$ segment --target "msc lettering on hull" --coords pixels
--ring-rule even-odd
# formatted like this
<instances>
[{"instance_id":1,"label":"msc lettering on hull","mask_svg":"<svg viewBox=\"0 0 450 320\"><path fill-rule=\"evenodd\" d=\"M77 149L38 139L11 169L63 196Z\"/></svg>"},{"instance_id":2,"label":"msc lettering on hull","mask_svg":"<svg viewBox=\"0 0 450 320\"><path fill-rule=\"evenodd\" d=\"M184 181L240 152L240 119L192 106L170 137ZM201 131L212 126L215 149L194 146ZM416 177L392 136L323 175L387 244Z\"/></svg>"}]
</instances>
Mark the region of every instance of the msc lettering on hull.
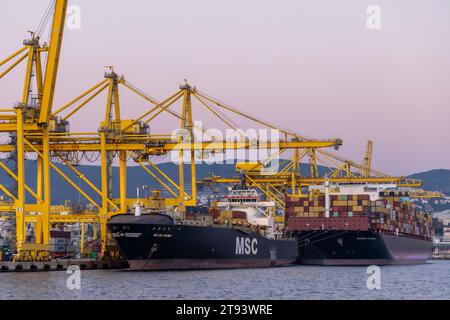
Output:
<instances>
[{"instance_id":1,"label":"msc lettering on hull","mask_svg":"<svg viewBox=\"0 0 450 320\"><path fill-rule=\"evenodd\" d=\"M257 245L257 239L255 238L251 239L247 237L236 237L236 250L235 254L238 255L248 255L253 254L251 255L256 255L258 250Z\"/></svg>"}]
</instances>

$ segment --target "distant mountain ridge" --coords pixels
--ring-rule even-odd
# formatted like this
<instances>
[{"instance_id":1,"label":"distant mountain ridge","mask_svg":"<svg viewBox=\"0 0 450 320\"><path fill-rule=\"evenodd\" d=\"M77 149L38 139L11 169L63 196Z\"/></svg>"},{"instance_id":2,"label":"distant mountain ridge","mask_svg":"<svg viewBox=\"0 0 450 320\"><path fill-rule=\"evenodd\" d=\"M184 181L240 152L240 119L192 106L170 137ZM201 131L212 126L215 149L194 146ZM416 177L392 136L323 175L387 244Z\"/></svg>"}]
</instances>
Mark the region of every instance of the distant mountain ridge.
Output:
<instances>
[{"instance_id":1,"label":"distant mountain ridge","mask_svg":"<svg viewBox=\"0 0 450 320\"><path fill-rule=\"evenodd\" d=\"M444 169L435 169L410 175L408 178L419 179L423 181L423 190L438 191L445 193L446 195L450 195L450 170Z\"/></svg>"},{"instance_id":2,"label":"distant mountain ridge","mask_svg":"<svg viewBox=\"0 0 450 320\"><path fill-rule=\"evenodd\" d=\"M424 190L440 191L450 195L450 170L440 169L413 174L407 177L424 180ZM51 170L52 187L51 194L53 204L62 204L66 199L77 203L80 196L78 192L53 170ZM136 197L136 188L140 186L147 185L151 188L160 187L158 183L139 166L130 166L127 171L127 197ZM218 164L208 165L204 164L202 165L197 165L197 179L200 180L212 174L223 177L232 177L236 175L234 164ZM81 165L76 168L81 172L96 186L100 188L100 167L95 165ZM82 187L84 191L98 203L100 202L100 197L89 187L83 181L79 181L75 174L65 166L61 164L56 164L65 174ZM27 160L25 164L26 166L26 182L31 189L36 190L36 161L31 160ZM162 163L157 166L176 182L178 181L178 165L171 163ZM113 167L113 196L118 198L119 192L119 186L118 182L119 168ZM10 189L14 185L13 181L4 170L0 170L0 180L3 185ZM309 165L305 164L301 164L300 169L302 174L306 175L309 174ZM186 184L190 183L190 175L188 174L190 165L185 165L185 178ZM319 174L323 174L328 171L325 167L319 166ZM31 195L27 193L27 199L30 203L34 200ZM8 162L8 167L12 164ZM86 201L81 197L82 201Z\"/></svg>"}]
</instances>

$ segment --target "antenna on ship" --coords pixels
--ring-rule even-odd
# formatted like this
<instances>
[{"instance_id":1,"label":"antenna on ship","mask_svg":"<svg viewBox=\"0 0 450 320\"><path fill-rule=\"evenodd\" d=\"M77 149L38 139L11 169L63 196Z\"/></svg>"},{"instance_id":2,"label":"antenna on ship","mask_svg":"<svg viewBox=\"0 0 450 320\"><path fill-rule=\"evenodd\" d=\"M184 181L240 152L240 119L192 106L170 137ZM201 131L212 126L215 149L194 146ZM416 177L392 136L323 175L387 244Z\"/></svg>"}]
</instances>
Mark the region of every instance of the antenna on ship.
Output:
<instances>
[{"instance_id":1,"label":"antenna on ship","mask_svg":"<svg viewBox=\"0 0 450 320\"><path fill-rule=\"evenodd\" d=\"M140 195L140 189L145 190L149 188L149 187L145 185L146 186L137 187L137 199L136 203L134 207L135 207L135 216L141 216L142 211L141 213Z\"/></svg>"},{"instance_id":2,"label":"antenna on ship","mask_svg":"<svg viewBox=\"0 0 450 320\"><path fill-rule=\"evenodd\" d=\"M328 218L330 217L330 183L327 175L325 178L324 186L325 188L325 217Z\"/></svg>"}]
</instances>

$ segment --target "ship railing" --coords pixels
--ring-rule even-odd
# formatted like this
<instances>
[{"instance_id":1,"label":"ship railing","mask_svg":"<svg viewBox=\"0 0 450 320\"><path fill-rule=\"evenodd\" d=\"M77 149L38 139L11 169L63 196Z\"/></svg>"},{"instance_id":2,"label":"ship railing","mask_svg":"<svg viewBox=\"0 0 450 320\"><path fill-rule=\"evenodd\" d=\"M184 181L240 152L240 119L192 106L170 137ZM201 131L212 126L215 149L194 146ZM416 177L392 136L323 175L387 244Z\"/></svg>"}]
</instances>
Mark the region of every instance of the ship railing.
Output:
<instances>
[{"instance_id":1,"label":"ship railing","mask_svg":"<svg viewBox=\"0 0 450 320\"><path fill-rule=\"evenodd\" d=\"M406 236L412 238L423 240L423 239L427 240L431 240L431 237L430 237L426 235L420 235L404 232L398 232L398 235L401 236ZM381 233L388 234L397 235L397 232L395 231L387 230L380 228L372 228L372 230Z\"/></svg>"}]
</instances>

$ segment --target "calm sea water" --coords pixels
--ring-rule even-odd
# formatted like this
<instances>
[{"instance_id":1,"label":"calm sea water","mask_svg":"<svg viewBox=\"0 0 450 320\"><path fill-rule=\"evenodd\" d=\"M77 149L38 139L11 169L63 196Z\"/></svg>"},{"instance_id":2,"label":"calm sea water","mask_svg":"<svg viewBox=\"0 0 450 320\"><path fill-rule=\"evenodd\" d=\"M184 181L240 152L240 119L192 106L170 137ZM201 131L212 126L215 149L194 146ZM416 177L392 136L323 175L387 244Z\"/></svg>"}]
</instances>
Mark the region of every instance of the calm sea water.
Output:
<instances>
[{"instance_id":1,"label":"calm sea water","mask_svg":"<svg viewBox=\"0 0 450 320\"><path fill-rule=\"evenodd\" d=\"M169 299L343 299L450 299L450 261L433 261L424 265L410 266L391 266L381 267L381 290L368 290L366 283L368 276L366 267L326 267L296 266L279 268L201 271L167 272L132 272L107 270L81 271L81 290L67 290L66 280L69 275L64 272L32 273L0 273L0 299Z\"/></svg>"}]
</instances>

